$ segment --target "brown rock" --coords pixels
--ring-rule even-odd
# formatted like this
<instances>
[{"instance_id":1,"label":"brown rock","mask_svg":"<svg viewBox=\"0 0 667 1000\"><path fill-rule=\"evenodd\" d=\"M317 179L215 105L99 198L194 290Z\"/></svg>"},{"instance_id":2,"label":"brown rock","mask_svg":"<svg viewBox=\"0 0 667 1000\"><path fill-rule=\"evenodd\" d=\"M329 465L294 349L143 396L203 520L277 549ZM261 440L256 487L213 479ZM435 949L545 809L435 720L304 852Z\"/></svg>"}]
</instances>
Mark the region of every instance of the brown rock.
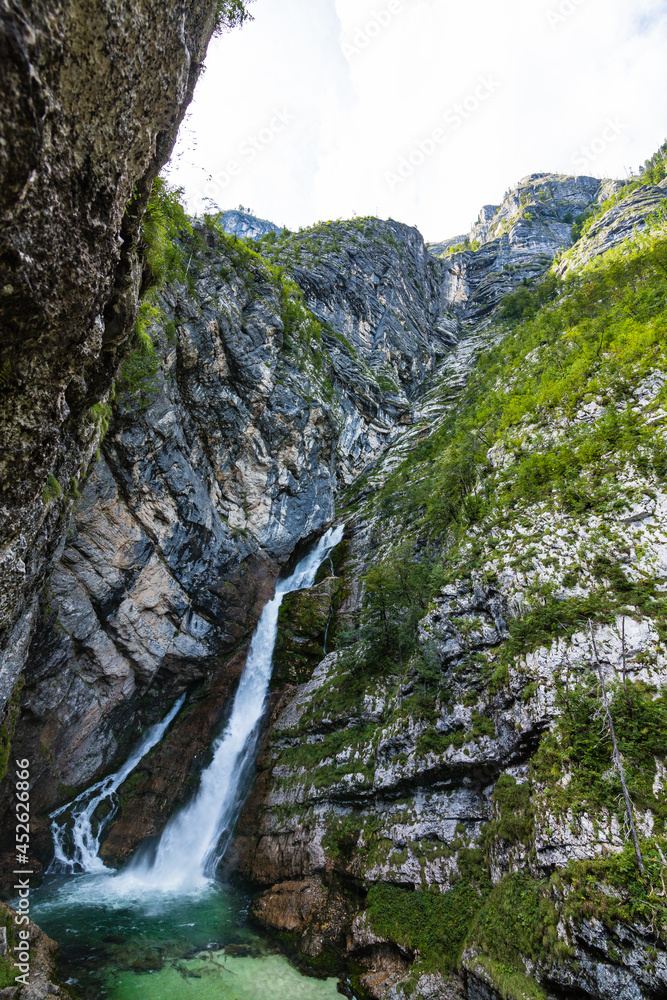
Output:
<instances>
[{"instance_id":1,"label":"brown rock","mask_svg":"<svg viewBox=\"0 0 667 1000\"><path fill-rule=\"evenodd\" d=\"M253 903L251 911L253 918L270 931L292 935L297 948L306 955L317 958L326 949L338 949L340 954L344 952L346 938L357 908L355 903L335 885L325 885L320 879L315 878L296 882L286 882L275 885L257 898Z\"/></svg>"},{"instance_id":2,"label":"brown rock","mask_svg":"<svg viewBox=\"0 0 667 1000\"><path fill-rule=\"evenodd\" d=\"M210 679L177 719L161 743L147 756L119 790L121 808L105 833L100 852L103 859L114 866L122 863L145 838L160 834L170 816L187 801L196 788L199 775L215 738L221 731L246 660L248 645L247 641L235 654L220 661ZM266 561L254 560L253 573L247 573L245 633L256 623L263 607L273 594L277 568Z\"/></svg>"}]
</instances>

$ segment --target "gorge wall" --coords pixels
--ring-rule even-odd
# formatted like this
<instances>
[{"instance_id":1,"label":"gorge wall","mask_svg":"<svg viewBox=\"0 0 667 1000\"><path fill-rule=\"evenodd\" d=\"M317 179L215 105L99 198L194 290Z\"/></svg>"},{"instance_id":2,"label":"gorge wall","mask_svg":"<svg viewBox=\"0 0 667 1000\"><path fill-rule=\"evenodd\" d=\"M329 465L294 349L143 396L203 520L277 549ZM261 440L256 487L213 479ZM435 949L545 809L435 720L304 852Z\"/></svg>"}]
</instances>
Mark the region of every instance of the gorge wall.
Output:
<instances>
[{"instance_id":1,"label":"gorge wall","mask_svg":"<svg viewBox=\"0 0 667 1000\"><path fill-rule=\"evenodd\" d=\"M107 397L132 331L140 292L148 279L139 246L142 216L155 178L170 154L181 119L192 96L212 30L243 19L240 4L180 1L165 8L149 1L111 3L41 1L3 4L0 38L0 80L5 104L0 129L0 324L2 331L0 362L0 435L3 441L0 555L0 702L3 709L22 668L35 619L39 594L62 544L71 509L71 498L85 478L96 450L100 428L95 409Z\"/></svg>"},{"instance_id":2,"label":"gorge wall","mask_svg":"<svg viewBox=\"0 0 667 1000\"><path fill-rule=\"evenodd\" d=\"M230 860L260 885L254 917L315 962L348 962L357 989L372 997L658 998L667 981L661 897L665 756L662 588L665 577L663 403L664 223L654 217L665 198L664 184L628 185L539 173L526 179L497 206L487 206L467 239L426 247L416 229L368 218L321 225L293 234L241 217L185 222L173 249L187 265L161 292L148 327L155 349L132 356L106 409L89 411L110 389L140 289L135 221L103 259L116 262L90 299L88 322L66 327L91 353L83 368L61 335L68 306L54 317L39 379L11 382L19 368L11 356L3 392L37 392L52 418L51 452L32 471L35 489L7 499L11 522L7 624L14 633L7 697L24 660L23 688L12 704L12 754L32 759L36 858L51 860L48 813L124 761L139 733L187 690L187 707L120 790L119 811L105 832L102 855L120 863L189 796L225 716L254 624L281 570L337 516L347 523L346 538L312 591L285 600L269 731ZM601 729L592 748L582 732L599 709L590 618L629 770L649 881L633 878L612 764ZM150 142L142 182L147 193L163 152ZM47 472L69 486L69 496L42 495ZM224 232L224 226L255 237L253 244ZM572 248L573 224L589 226Z\"/></svg>"},{"instance_id":3,"label":"gorge wall","mask_svg":"<svg viewBox=\"0 0 667 1000\"><path fill-rule=\"evenodd\" d=\"M285 611L278 667L300 685L275 708L273 725L260 759L258 781L239 824L234 862L268 889L254 903L255 918L317 961L345 952L359 988L372 997L646 998L663 996L667 980L665 941L665 589L666 585L664 423L665 182L638 187L602 204L579 241L556 265L567 282L514 291L486 320L478 291L508 281L502 269L473 281L482 260L499 261L492 220L476 248L455 250L448 258L447 289L455 276L465 293L459 312L467 334L442 364L413 426L348 494L338 516L347 521L347 539L327 590L336 594L337 651L323 655L322 588L301 596ZM644 873L638 874L603 704L608 697L632 801ZM531 216L547 205L532 177L512 200ZM303 651L308 649L311 669L303 676ZM588 181L563 184L576 193Z\"/></svg>"}]
</instances>

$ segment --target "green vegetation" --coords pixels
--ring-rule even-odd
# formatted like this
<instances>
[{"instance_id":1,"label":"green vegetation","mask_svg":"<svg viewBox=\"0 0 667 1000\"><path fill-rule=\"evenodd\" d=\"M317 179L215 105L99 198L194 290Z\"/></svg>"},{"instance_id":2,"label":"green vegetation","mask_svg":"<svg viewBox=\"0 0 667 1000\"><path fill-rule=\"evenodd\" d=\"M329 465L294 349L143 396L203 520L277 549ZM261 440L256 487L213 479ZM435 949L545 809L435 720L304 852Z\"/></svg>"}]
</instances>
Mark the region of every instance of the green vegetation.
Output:
<instances>
[{"instance_id":1,"label":"green vegetation","mask_svg":"<svg viewBox=\"0 0 667 1000\"><path fill-rule=\"evenodd\" d=\"M616 627L619 616L652 621L661 653L667 644L667 599L659 569L646 560L640 528L622 523L638 500L654 500L667 479L663 382L667 372L667 219L663 213L639 236L563 280L553 274L538 284L522 286L504 302L488 335L491 343L457 402L400 465L383 476L372 474L348 492L349 505L380 527L370 540L375 562L365 571L362 607L337 633L340 655L335 673L315 692L298 728L273 747L277 765L300 768L299 779L320 789L359 772L362 790L372 775L379 738L411 776L414 757L404 721L427 723L415 739L417 755L437 754L494 736L493 711L508 694L499 690L512 675L512 697L529 653L588 628L589 621ZM529 779L521 783L502 774L493 791L493 818L484 826L477 851L463 841L464 825L449 844L415 841L404 849L368 827L366 812L331 817L323 845L341 871L365 857L370 870L407 871L406 862L421 862L424 888L414 891L392 884L374 884L368 890L368 919L378 935L419 953L414 972L456 970L465 948L505 1000L545 1000L546 992L531 976L533 965L573 959L573 932L583 919L598 917L613 933L614 921L640 921L664 941L667 803L658 778L667 755L667 694L642 682L609 684L610 705L628 787L636 812L652 811L655 837L641 842L648 878L640 880L631 844L620 853L570 865L549 879L516 871L492 887L488 865L504 856L534 858L535 831L567 818L573 835L580 834L581 817L602 827L623 813L609 735L601 719L597 677L579 658L555 679L560 716L533 756ZM446 616L463 654L444 674L438 656L428 648L428 619L420 641L417 628L431 610L437 627L437 599L442 585L480 580L493 587L509 567L522 584L507 636L492 646L475 643L480 626L461 585L461 612ZM458 864L459 874L446 894L426 889L428 865L435 859ZM443 733L440 709L454 700L471 710L467 721ZM364 698L376 697L384 705L382 723L356 725ZM544 551L551 530L564 540L565 557ZM522 699L529 710L538 690L535 677L526 676ZM636 662L652 667L652 649Z\"/></svg>"},{"instance_id":2,"label":"green vegetation","mask_svg":"<svg viewBox=\"0 0 667 1000\"><path fill-rule=\"evenodd\" d=\"M667 608L656 578L629 579L614 553L614 537L600 529L600 543L580 554L577 565L561 569L564 587L585 582L586 596L565 597L533 567L531 546L515 528L523 518L531 526L536 509L589 524L591 514L614 523L633 498L618 487L624 475L667 481L667 451L659 425L649 422L651 408L637 411L634 391L646 374L667 370L664 339L667 332L667 225L657 218L650 233L610 253L563 283L552 276L534 288L523 287L502 305L500 323L513 323L499 344L483 356L460 401L431 436L421 441L366 503L383 526L384 537L374 564L366 574L364 603L356 627L340 635L349 706L357 702L376 677L415 678L414 693L400 705L400 712L433 719L436 698L444 696L441 671L428 650L417 646L417 626L443 583L468 578L475 569L492 582L504 559L525 573L530 600L510 624L510 637L480 670L491 694L506 681L509 666L525 653L584 627L588 620L608 622L629 605L652 617L667 640ZM437 752L472 737L462 731L446 735L429 731L420 738L420 753ZM511 461L493 466L488 456L493 445L503 446ZM598 420L578 420L581 408L592 401L599 411ZM665 399L664 391L656 396L655 408Z\"/></svg>"},{"instance_id":3,"label":"green vegetation","mask_svg":"<svg viewBox=\"0 0 667 1000\"><path fill-rule=\"evenodd\" d=\"M320 788L333 784L350 775L362 774L365 781L371 781L374 768L374 742L378 735L377 730L372 724L342 728L326 733L320 742L306 743L297 738L288 745L283 744L280 748L280 764L298 773L296 779ZM345 758L339 763L335 758L342 753Z\"/></svg>"},{"instance_id":4,"label":"green vegetation","mask_svg":"<svg viewBox=\"0 0 667 1000\"><path fill-rule=\"evenodd\" d=\"M323 839L323 844L329 856L336 860L350 861L358 848L358 843L365 826L364 818L353 814L335 819L328 827L327 833Z\"/></svg>"},{"instance_id":5,"label":"green vegetation","mask_svg":"<svg viewBox=\"0 0 667 1000\"><path fill-rule=\"evenodd\" d=\"M348 617L344 626L339 624L335 633L335 644L340 654L337 671L326 684L314 693L311 704L302 717L302 727L307 726L324 711L332 717L358 707L366 694L376 690L379 681L394 677L405 680L409 676L416 680L415 694L401 708L402 713L420 714L420 701L424 701L422 708L425 717L430 719L434 710L433 685L439 686L442 677L440 668L429 651L420 649L417 634L417 624L427 611L431 594L440 585L441 573L426 556L422 561L413 560L410 547L396 549L390 558L370 568L364 579L364 597L360 613L354 621Z\"/></svg>"},{"instance_id":6,"label":"green vegetation","mask_svg":"<svg viewBox=\"0 0 667 1000\"><path fill-rule=\"evenodd\" d=\"M522 873L513 873L505 876L489 895L470 927L465 946L473 946L480 954L479 962L505 1000L546 1000L546 993L526 972L525 959L536 961L555 952L563 952L563 947L557 937L558 912L549 895L549 884L534 879Z\"/></svg>"},{"instance_id":7,"label":"green vegetation","mask_svg":"<svg viewBox=\"0 0 667 1000\"><path fill-rule=\"evenodd\" d=\"M170 187L164 178L159 177L155 180L142 223L142 240L144 248L144 259L148 272L144 279L144 288L161 288L168 282L185 280L187 266L182 237L192 234L192 225L180 202L181 190Z\"/></svg>"},{"instance_id":8,"label":"green vegetation","mask_svg":"<svg viewBox=\"0 0 667 1000\"><path fill-rule=\"evenodd\" d=\"M394 664L402 673L417 647L417 624L428 608L430 597L440 580L429 560L415 561L409 547L400 547L393 551L391 557L370 568L364 578L363 608L358 630L340 639L351 639L361 646L349 659L350 668L354 674L386 672L387 664ZM421 676L429 673L429 663L420 663Z\"/></svg>"},{"instance_id":9,"label":"green vegetation","mask_svg":"<svg viewBox=\"0 0 667 1000\"><path fill-rule=\"evenodd\" d=\"M46 484L42 494L42 499L45 504L47 504L62 497L63 493L62 486L56 477L51 472L47 478Z\"/></svg>"},{"instance_id":10,"label":"green vegetation","mask_svg":"<svg viewBox=\"0 0 667 1000\"><path fill-rule=\"evenodd\" d=\"M544 737L532 762L534 780L545 787L544 800L549 809L562 814L569 810L576 816L584 812L595 813L603 809L621 815L622 809L619 799L621 789L618 774L612 767L612 748L608 731L600 723L590 724L599 713L600 699L597 687L590 678L587 683L574 683L567 677L561 679L561 715L554 729ZM657 830L667 824L667 803L663 794L655 795L653 789L656 772L656 760L664 761L667 756L667 695L638 682L617 686L611 698L611 711L631 797L636 808L643 811L650 809L655 817Z\"/></svg>"},{"instance_id":11,"label":"green vegetation","mask_svg":"<svg viewBox=\"0 0 667 1000\"><path fill-rule=\"evenodd\" d=\"M521 289L503 307L508 315L525 317L499 345L484 355L460 402L435 433L420 443L386 481L374 504L385 518L439 540L451 553L448 563L454 569L455 557L471 527L484 524L486 533L516 520L518 513L540 502L573 514L601 510L619 500L618 472L631 462L644 474L652 473L664 480L667 464L663 439L634 409L633 391L646 372L667 368L664 351L667 295L667 228L663 222L651 234L626 247L612 251L581 273L559 284L553 278L535 290ZM491 446L500 442L511 447L512 461L506 469L494 470L487 457ZM584 403L598 400L604 411L603 419L591 423L574 420ZM563 433L553 445L547 433L556 418L564 423ZM532 425L530 437L524 440L524 426Z\"/></svg>"},{"instance_id":12,"label":"green vegetation","mask_svg":"<svg viewBox=\"0 0 667 1000\"><path fill-rule=\"evenodd\" d=\"M481 245L478 239L471 241L468 235L462 242L448 247L444 256L450 256L454 254L469 251L477 252Z\"/></svg>"},{"instance_id":13,"label":"green vegetation","mask_svg":"<svg viewBox=\"0 0 667 1000\"><path fill-rule=\"evenodd\" d=\"M482 737L496 737L495 728L493 722L490 718L474 711L472 717L472 729L467 729L462 726L444 733L430 727L416 739L416 747L419 754L425 755L431 753L441 755L451 747L458 749L471 742L475 742ZM415 706L411 702L407 702L408 711L412 712ZM424 713L420 716L428 719L429 715Z\"/></svg>"},{"instance_id":14,"label":"green vegetation","mask_svg":"<svg viewBox=\"0 0 667 1000\"><path fill-rule=\"evenodd\" d=\"M642 181L647 184L659 184L667 175L667 141L664 142L656 153L646 161L640 171Z\"/></svg>"},{"instance_id":15,"label":"green vegetation","mask_svg":"<svg viewBox=\"0 0 667 1000\"><path fill-rule=\"evenodd\" d=\"M442 894L438 892L415 891L383 883L376 883L369 889L367 901L368 920L376 933L409 949L420 951L419 972L435 970L453 971L459 964L470 924L491 887L484 868L473 866L473 873L456 881L448 892Z\"/></svg>"},{"instance_id":16,"label":"green vegetation","mask_svg":"<svg viewBox=\"0 0 667 1000\"><path fill-rule=\"evenodd\" d=\"M574 220L571 234L573 242L577 242L580 238L588 233L596 221L609 210L623 201L638 189L648 185L656 185L667 176L667 141L660 148L640 169L640 174L622 186L614 195L602 202L597 202L590 206Z\"/></svg>"},{"instance_id":17,"label":"green vegetation","mask_svg":"<svg viewBox=\"0 0 667 1000\"><path fill-rule=\"evenodd\" d=\"M474 948L478 962L506 1000L545 1000L547 994L526 972L525 960L535 961L549 957L566 957L570 950L557 936L558 914L549 880L536 880L521 873L506 875L496 887L492 886L479 852L465 849L458 850L461 875L447 892L412 890L383 883L374 884L368 891L367 912L369 923L378 935L420 953L412 976L413 982L421 973L433 971L450 972L459 968L464 948Z\"/></svg>"},{"instance_id":18,"label":"green vegetation","mask_svg":"<svg viewBox=\"0 0 667 1000\"><path fill-rule=\"evenodd\" d=\"M367 896L367 917L376 934L420 953L411 979L430 971L451 972L459 967L463 950L470 949L476 957L472 959L505 1000L546 1000L546 992L528 972L526 963L547 963L573 958L573 947L558 935L558 922L563 918L572 926L595 917L605 924L613 936L618 922L647 924L664 944L667 930L667 908L664 902L664 858L667 842L653 838L642 842L648 878L644 883L639 878L631 844L619 854L584 862L572 862L549 879L537 879L523 872L509 873L493 888L474 851L461 851L464 874L448 892L416 891L382 883L372 885ZM514 830L513 836L526 832Z\"/></svg>"},{"instance_id":19,"label":"green vegetation","mask_svg":"<svg viewBox=\"0 0 667 1000\"><path fill-rule=\"evenodd\" d=\"M14 964L13 959L13 949L16 943L16 934L15 930L14 919L9 910L0 902L0 927L5 927L7 936L7 956L0 956L0 990L13 986L19 971Z\"/></svg>"},{"instance_id":20,"label":"green vegetation","mask_svg":"<svg viewBox=\"0 0 667 1000\"><path fill-rule=\"evenodd\" d=\"M143 293L136 321L130 350L123 363L118 384L118 393L138 401L140 410L148 406L159 388L160 362L156 352L153 331L166 322L160 299L160 291L168 282L186 282L188 277L188 252L191 257L197 241L190 221L180 203L181 190L170 187L162 177L157 177L154 183L142 223L142 242L144 266ZM107 420L102 437L108 427ZM232 0L232 6L236 6L236 0Z\"/></svg>"},{"instance_id":21,"label":"green vegetation","mask_svg":"<svg viewBox=\"0 0 667 1000\"><path fill-rule=\"evenodd\" d=\"M0 783L3 779L8 769L11 750L11 743L16 725L20 716L20 694L26 680L22 675L15 685L6 707L4 720L0 726Z\"/></svg>"},{"instance_id":22,"label":"green vegetation","mask_svg":"<svg viewBox=\"0 0 667 1000\"><path fill-rule=\"evenodd\" d=\"M544 280L531 286L527 281L515 292L505 297L500 308L499 313L501 319L508 322L522 321L534 318L544 305L553 302L559 290L559 282L555 275L548 275Z\"/></svg>"},{"instance_id":23,"label":"green vegetation","mask_svg":"<svg viewBox=\"0 0 667 1000\"><path fill-rule=\"evenodd\" d=\"M247 9L247 4L250 0L216 0L216 11L215 34L219 34L225 31L241 26L252 18Z\"/></svg>"},{"instance_id":24,"label":"green vegetation","mask_svg":"<svg viewBox=\"0 0 667 1000\"><path fill-rule=\"evenodd\" d=\"M639 876L632 844L628 843L621 853L579 862L573 861L551 878L552 887L560 897L564 897L563 916L576 924L585 919L598 918L613 934L616 924L638 922L649 927L663 947L667 946L667 909L665 885L667 842L664 837L652 837L639 841L645 866L645 879Z\"/></svg>"},{"instance_id":25,"label":"green vegetation","mask_svg":"<svg viewBox=\"0 0 667 1000\"><path fill-rule=\"evenodd\" d=\"M153 341L148 330L149 316L156 322L160 319L160 315L155 307L143 305L135 334L135 345L125 359L117 385L117 389L121 397L127 393L138 405L140 411L146 408L159 390L160 361Z\"/></svg>"},{"instance_id":26,"label":"green vegetation","mask_svg":"<svg viewBox=\"0 0 667 1000\"><path fill-rule=\"evenodd\" d=\"M331 651L334 628L334 616L337 600L338 583L329 583L321 587L303 591L296 591L285 596L279 612L279 630L274 656L274 667L272 677L272 686L280 688L287 683L298 684L306 682L323 656L325 635Z\"/></svg>"},{"instance_id":27,"label":"green vegetation","mask_svg":"<svg viewBox=\"0 0 667 1000\"><path fill-rule=\"evenodd\" d=\"M496 818L485 826L482 841L487 851L496 840L509 845L531 845L534 837L534 819L530 783L517 784L516 779L506 774L501 774L494 790L492 798L496 813Z\"/></svg>"}]
</instances>

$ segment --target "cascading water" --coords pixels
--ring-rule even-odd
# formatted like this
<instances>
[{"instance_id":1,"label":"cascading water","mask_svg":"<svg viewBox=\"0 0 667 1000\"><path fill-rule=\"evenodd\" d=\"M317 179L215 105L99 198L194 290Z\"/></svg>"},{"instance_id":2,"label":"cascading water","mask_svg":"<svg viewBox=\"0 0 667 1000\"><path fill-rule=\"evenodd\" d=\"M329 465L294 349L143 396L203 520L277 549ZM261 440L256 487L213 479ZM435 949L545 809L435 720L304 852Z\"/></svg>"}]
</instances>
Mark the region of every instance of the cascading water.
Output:
<instances>
[{"instance_id":1,"label":"cascading water","mask_svg":"<svg viewBox=\"0 0 667 1000\"><path fill-rule=\"evenodd\" d=\"M99 857L99 842L102 831L115 814L117 807L116 792L146 754L159 742L184 703L184 694L177 701L165 718L151 728L123 766L115 773L90 787L71 802L51 814L55 855L49 871L79 871L84 872L107 871L106 867ZM110 807L103 817L96 821L95 814L102 802L108 802Z\"/></svg>"},{"instance_id":2,"label":"cascading water","mask_svg":"<svg viewBox=\"0 0 667 1000\"><path fill-rule=\"evenodd\" d=\"M254 761L270 680L280 604L288 592L312 586L319 567L344 533L342 528L329 531L289 577L278 582L274 599L265 607L254 635L228 723L213 747L213 758L191 803L168 823L151 861L141 852L123 872L107 869L97 855L100 833L114 812L115 792L141 759L160 739L182 705L182 698L160 725L153 728L121 770L93 787L52 816L57 861L48 879L31 895L31 913L45 930L63 943L61 966L82 996L120 1000L162 1000L190 995L195 1000L334 1000L338 994L335 977L324 981L305 979L247 925L249 898L243 888L220 883L212 877L233 830ZM110 814L99 820L100 808L109 802ZM239 945L253 954L237 954Z\"/></svg>"},{"instance_id":3,"label":"cascading water","mask_svg":"<svg viewBox=\"0 0 667 1000\"><path fill-rule=\"evenodd\" d=\"M120 881L166 892L194 892L212 879L219 861L229 841L241 803L240 796L248 770L254 760L260 721L264 712L272 669L280 606L285 595L293 591L311 587L321 564L343 537L343 526L327 531L312 552L301 561L290 576L278 582L274 598L265 606L254 634L227 726L213 746L213 759L201 776L199 789L189 805L171 819L164 831L152 858L139 855L120 877Z\"/></svg>"}]
</instances>

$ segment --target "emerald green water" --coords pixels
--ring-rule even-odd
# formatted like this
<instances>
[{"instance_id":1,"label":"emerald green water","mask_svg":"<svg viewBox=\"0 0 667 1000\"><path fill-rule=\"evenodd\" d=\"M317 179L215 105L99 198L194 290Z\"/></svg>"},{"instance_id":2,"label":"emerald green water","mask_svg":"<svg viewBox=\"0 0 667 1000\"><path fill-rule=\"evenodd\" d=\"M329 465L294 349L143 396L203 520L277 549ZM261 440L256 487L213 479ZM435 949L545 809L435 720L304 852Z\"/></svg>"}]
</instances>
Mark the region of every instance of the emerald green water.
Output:
<instances>
[{"instance_id":1,"label":"emerald green water","mask_svg":"<svg viewBox=\"0 0 667 1000\"><path fill-rule=\"evenodd\" d=\"M31 915L47 934L62 944L59 973L61 980L72 985L84 1000L273 1000L340 1000L336 979L316 979L304 976L289 964L288 960L250 928L247 921L249 898L241 889L213 882L192 896L146 893L111 874L54 876L32 894Z\"/></svg>"}]
</instances>

